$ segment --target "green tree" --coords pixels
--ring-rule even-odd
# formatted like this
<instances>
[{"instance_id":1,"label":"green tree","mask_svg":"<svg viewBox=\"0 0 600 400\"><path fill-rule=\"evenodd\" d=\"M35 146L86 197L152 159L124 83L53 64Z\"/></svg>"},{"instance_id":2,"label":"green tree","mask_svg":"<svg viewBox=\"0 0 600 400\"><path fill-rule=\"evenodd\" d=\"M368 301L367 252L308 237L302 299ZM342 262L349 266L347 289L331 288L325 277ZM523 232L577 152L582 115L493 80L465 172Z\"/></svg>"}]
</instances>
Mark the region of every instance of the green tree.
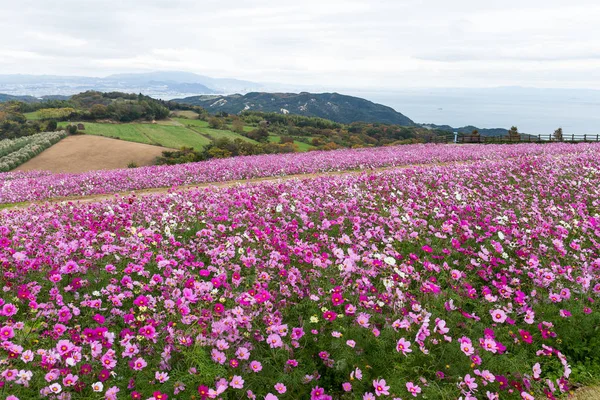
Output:
<instances>
[{"instance_id":1,"label":"green tree","mask_svg":"<svg viewBox=\"0 0 600 400\"><path fill-rule=\"evenodd\" d=\"M280 139L280 144L293 143L294 143L294 138L290 136L281 136Z\"/></svg>"},{"instance_id":2,"label":"green tree","mask_svg":"<svg viewBox=\"0 0 600 400\"><path fill-rule=\"evenodd\" d=\"M241 133L240 134L244 132L244 123L241 119L237 118L233 120L232 125L232 130L237 133Z\"/></svg>"},{"instance_id":3,"label":"green tree","mask_svg":"<svg viewBox=\"0 0 600 400\"><path fill-rule=\"evenodd\" d=\"M563 141L563 132L562 127L560 127L554 131L553 135L555 140L558 141Z\"/></svg>"},{"instance_id":4,"label":"green tree","mask_svg":"<svg viewBox=\"0 0 600 400\"><path fill-rule=\"evenodd\" d=\"M57 130L58 126L57 121L55 120L49 120L46 126L46 131L50 132L55 131Z\"/></svg>"},{"instance_id":5,"label":"green tree","mask_svg":"<svg viewBox=\"0 0 600 400\"><path fill-rule=\"evenodd\" d=\"M90 115L92 119L101 119L106 118L109 116L108 109L105 105L101 104L94 104L90 109Z\"/></svg>"},{"instance_id":6,"label":"green tree","mask_svg":"<svg viewBox=\"0 0 600 400\"><path fill-rule=\"evenodd\" d=\"M519 134L518 129L516 126L512 126L509 131L508 133L508 137L510 141L520 141L520 132Z\"/></svg>"},{"instance_id":7,"label":"green tree","mask_svg":"<svg viewBox=\"0 0 600 400\"><path fill-rule=\"evenodd\" d=\"M68 125L66 129L69 134L73 135L77 134L78 130L77 125Z\"/></svg>"},{"instance_id":8,"label":"green tree","mask_svg":"<svg viewBox=\"0 0 600 400\"><path fill-rule=\"evenodd\" d=\"M210 117L208 120L209 126L214 129L222 129L224 124L222 119L217 117Z\"/></svg>"}]
</instances>

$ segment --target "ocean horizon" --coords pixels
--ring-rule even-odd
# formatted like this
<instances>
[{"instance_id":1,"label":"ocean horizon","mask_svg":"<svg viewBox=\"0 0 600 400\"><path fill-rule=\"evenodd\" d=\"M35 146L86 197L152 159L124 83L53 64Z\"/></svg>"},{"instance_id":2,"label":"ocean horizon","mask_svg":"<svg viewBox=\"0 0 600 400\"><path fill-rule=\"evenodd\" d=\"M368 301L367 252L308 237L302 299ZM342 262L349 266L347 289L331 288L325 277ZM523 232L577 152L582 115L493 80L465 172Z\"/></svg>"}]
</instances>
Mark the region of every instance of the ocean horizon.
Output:
<instances>
[{"instance_id":1,"label":"ocean horizon","mask_svg":"<svg viewBox=\"0 0 600 400\"><path fill-rule=\"evenodd\" d=\"M514 125L518 127L520 132L535 134L552 134L557 127L562 127L565 134L600 134L600 91L580 89L542 89L511 87L507 88L473 89L414 89L387 91L364 91L350 90L346 94L365 98L374 102L389 106L418 123L431 123L456 127L471 125L481 128L509 128Z\"/></svg>"}]
</instances>

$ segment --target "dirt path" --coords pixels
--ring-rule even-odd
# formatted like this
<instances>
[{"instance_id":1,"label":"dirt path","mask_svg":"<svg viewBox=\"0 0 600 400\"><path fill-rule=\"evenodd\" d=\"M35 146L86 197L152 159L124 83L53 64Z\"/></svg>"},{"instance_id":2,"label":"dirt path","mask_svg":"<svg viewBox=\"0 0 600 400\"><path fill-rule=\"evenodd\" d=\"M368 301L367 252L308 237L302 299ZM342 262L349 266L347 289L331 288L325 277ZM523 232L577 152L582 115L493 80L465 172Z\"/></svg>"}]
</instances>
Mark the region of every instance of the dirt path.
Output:
<instances>
[{"instance_id":1,"label":"dirt path","mask_svg":"<svg viewBox=\"0 0 600 400\"><path fill-rule=\"evenodd\" d=\"M67 137L44 151L37 156L16 168L15 171L47 170L56 173L76 173L94 170L126 168L129 163L133 162L139 166L152 165L157 157L162 155L163 151L170 149L151 145L131 142L92 135L78 135Z\"/></svg>"}]
</instances>

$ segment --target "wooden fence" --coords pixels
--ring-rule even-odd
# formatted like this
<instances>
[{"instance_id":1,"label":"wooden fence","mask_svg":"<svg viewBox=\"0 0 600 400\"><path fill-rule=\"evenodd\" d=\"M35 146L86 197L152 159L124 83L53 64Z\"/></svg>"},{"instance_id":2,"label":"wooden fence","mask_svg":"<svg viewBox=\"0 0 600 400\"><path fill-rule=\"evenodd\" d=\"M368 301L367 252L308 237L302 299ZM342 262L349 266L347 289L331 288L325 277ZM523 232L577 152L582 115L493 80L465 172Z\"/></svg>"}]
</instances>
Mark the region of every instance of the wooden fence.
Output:
<instances>
[{"instance_id":1,"label":"wooden fence","mask_svg":"<svg viewBox=\"0 0 600 400\"><path fill-rule=\"evenodd\" d=\"M449 135L433 136L429 137L426 141L432 143L480 143L484 144L503 143L540 143L563 142L573 143L582 142L600 142L600 134L563 134L562 139L558 139L551 134L543 135L520 134L519 137L513 136L488 136L465 134L447 134Z\"/></svg>"}]
</instances>

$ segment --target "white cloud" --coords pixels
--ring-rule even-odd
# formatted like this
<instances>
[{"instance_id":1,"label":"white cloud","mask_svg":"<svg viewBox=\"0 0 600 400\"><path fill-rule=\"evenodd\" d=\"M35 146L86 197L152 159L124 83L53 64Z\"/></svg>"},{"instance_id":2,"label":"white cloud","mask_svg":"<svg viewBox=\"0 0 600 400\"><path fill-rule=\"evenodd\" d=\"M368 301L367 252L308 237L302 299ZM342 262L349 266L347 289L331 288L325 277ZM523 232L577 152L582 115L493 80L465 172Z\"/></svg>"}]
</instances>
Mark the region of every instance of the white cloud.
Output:
<instances>
[{"instance_id":1,"label":"white cloud","mask_svg":"<svg viewBox=\"0 0 600 400\"><path fill-rule=\"evenodd\" d=\"M295 84L310 84L334 87L472 87L509 85L600 88L600 25L600 7L595 0L580 0L571 3L561 0L541 0L490 2L467 0L280 0L181 0L171 1L149 0L56 0L51 8L42 0L0 1L0 73L35 73L104 76L110 73L175 69L216 76ZM34 61L44 59L43 66Z\"/></svg>"}]
</instances>

